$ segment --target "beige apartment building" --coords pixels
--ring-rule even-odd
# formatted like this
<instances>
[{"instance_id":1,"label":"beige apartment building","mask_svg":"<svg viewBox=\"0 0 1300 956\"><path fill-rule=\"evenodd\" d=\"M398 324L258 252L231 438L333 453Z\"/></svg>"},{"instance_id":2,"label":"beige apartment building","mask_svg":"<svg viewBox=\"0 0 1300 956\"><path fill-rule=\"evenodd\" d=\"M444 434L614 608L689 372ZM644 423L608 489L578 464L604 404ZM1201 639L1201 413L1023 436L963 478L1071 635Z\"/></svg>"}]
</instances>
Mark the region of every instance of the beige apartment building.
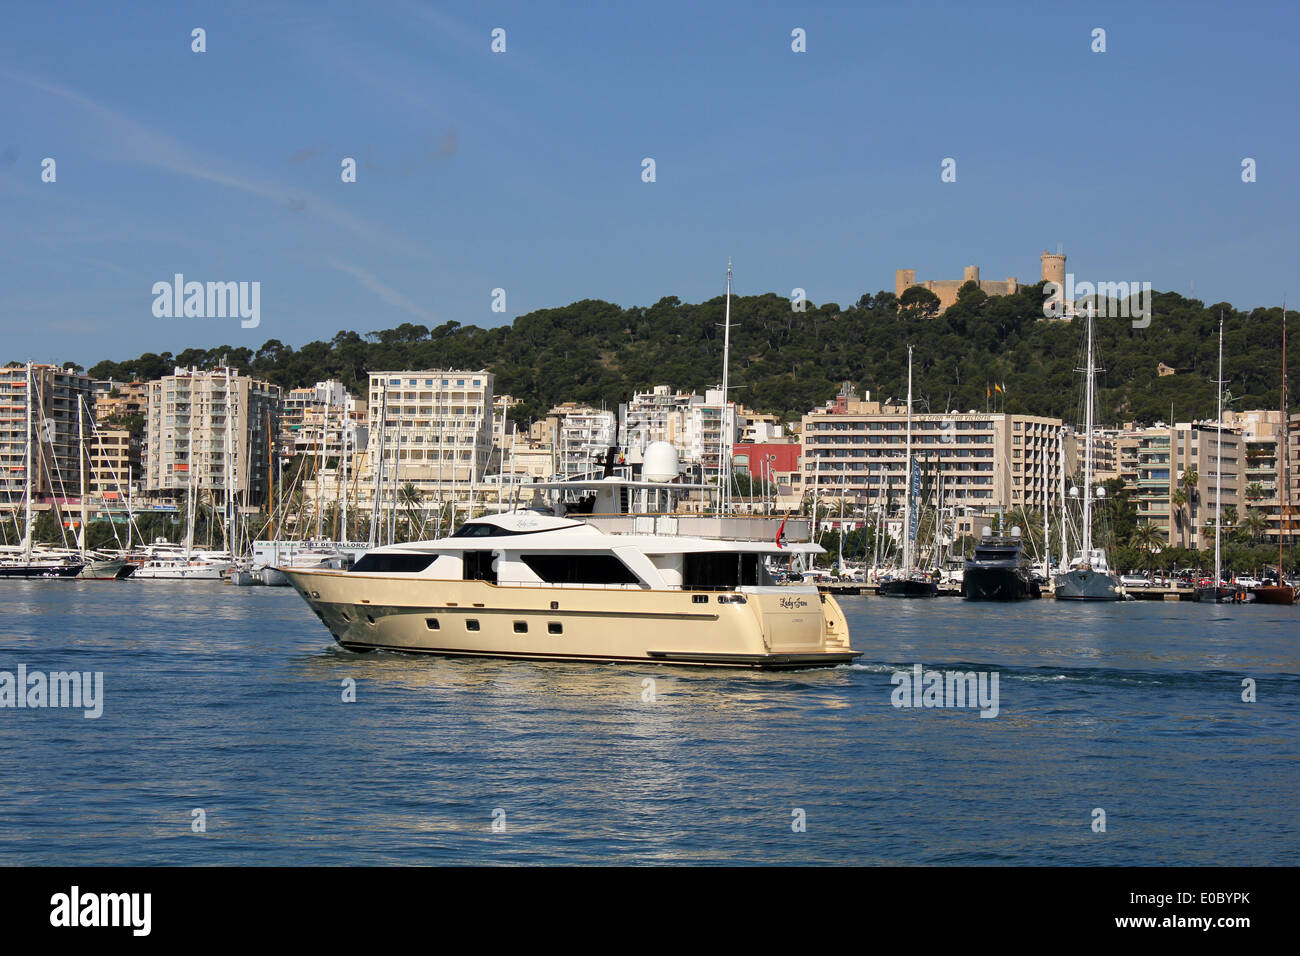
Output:
<instances>
[{"instance_id":1,"label":"beige apartment building","mask_svg":"<svg viewBox=\"0 0 1300 956\"><path fill-rule=\"evenodd\" d=\"M97 422L134 417L144 418L147 412L148 382L134 381L129 383L117 382L110 380L94 382L95 400L95 417Z\"/></svg>"},{"instance_id":2,"label":"beige apartment building","mask_svg":"<svg viewBox=\"0 0 1300 956\"><path fill-rule=\"evenodd\" d=\"M143 456L144 490L147 495L177 497L193 484L197 490L243 495L250 504L260 504L266 496L281 399L280 387L225 368L206 370L177 368L173 374L149 383Z\"/></svg>"},{"instance_id":3,"label":"beige apartment building","mask_svg":"<svg viewBox=\"0 0 1300 956\"><path fill-rule=\"evenodd\" d=\"M139 487L141 463L141 444L139 436L126 429L107 428L99 427L87 441L87 458L89 473L87 488L88 494L106 502L123 500L134 493L131 486Z\"/></svg>"},{"instance_id":4,"label":"beige apartment building","mask_svg":"<svg viewBox=\"0 0 1300 956\"><path fill-rule=\"evenodd\" d=\"M1226 427L1221 431L1214 422L1194 422L1143 429L1138 440L1138 474L1133 494L1139 519L1154 525L1171 545L1202 549L1213 546L1213 540L1203 532L1214 520L1216 494L1221 475L1222 505L1236 508L1240 517L1245 506L1245 444L1240 430ZM1184 480L1194 471L1197 480L1193 489ZM1175 504L1175 496L1181 490L1185 498L1182 504Z\"/></svg>"},{"instance_id":5,"label":"beige apartment building","mask_svg":"<svg viewBox=\"0 0 1300 956\"><path fill-rule=\"evenodd\" d=\"M975 514L987 514L1022 507L1039 510L1046 494L1054 507L1059 500L1061 450L1064 446L1066 475L1074 474L1078 459L1074 434L1057 418L998 413L956 412L944 414L912 414L912 449L928 489L942 477L945 506ZM863 402L846 396L802 418L802 473L804 496L813 494L814 484L822 501L843 499L850 508L875 507L884 495L894 510L901 508L905 488L907 418L905 405L887 405L868 399Z\"/></svg>"}]
</instances>

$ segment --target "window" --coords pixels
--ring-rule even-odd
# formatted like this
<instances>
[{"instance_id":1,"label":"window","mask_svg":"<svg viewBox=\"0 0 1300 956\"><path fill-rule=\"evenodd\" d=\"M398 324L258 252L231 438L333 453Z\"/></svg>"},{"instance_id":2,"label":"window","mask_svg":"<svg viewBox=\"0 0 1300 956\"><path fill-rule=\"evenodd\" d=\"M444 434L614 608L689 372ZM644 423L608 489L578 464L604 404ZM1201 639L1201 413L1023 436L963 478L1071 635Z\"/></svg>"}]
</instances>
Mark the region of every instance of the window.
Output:
<instances>
[{"instance_id":1,"label":"window","mask_svg":"<svg viewBox=\"0 0 1300 956\"><path fill-rule=\"evenodd\" d=\"M480 631L480 622L476 619L466 619L466 631Z\"/></svg>"},{"instance_id":2,"label":"window","mask_svg":"<svg viewBox=\"0 0 1300 956\"><path fill-rule=\"evenodd\" d=\"M513 621L513 627L514 633L528 633L528 624L524 621Z\"/></svg>"},{"instance_id":3,"label":"window","mask_svg":"<svg viewBox=\"0 0 1300 956\"><path fill-rule=\"evenodd\" d=\"M407 573L417 573L426 569L437 558L437 554L389 554L372 552L365 555L349 569L353 572Z\"/></svg>"},{"instance_id":4,"label":"window","mask_svg":"<svg viewBox=\"0 0 1300 956\"><path fill-rule=\"evenodd\" d=\"M685 555L682 585L684 589L730 589L741 586L769 585L773 583L762 564L759 553L718 552L714 553L689 553Z\"/></svg>"},{"instance_id":5,"label":"window","mask_svg":"<svg viewBox=\"0 0 1300 956\"><path fill-rule=\"evenodd\" d=\"M440 630L440 621L436 618L426 618L426 627L430 630Z\"/></svg>"},{"instance_id":6,"label":"window","mask_svg":"<svg viewBox=\"0 0 1300 956\"><path fill-rule=\"evenodd\" d=\"M494 566L495 554L491 551L464 551L463 556L463 580L476 580L496 584L498 579Z\"/></svg>"},{"instance_id":7,"label":"window","mask_svg":"<svg viewBox=\"0 0 1300 956\"><path fill-rule=\"evenodd\" d=\"M569 583L596 584L637 584L640 580L615 555L608 554L525 554L520 556L521 561L542 580L548 583L564 584Z\"/></svg>"}]
</instances>

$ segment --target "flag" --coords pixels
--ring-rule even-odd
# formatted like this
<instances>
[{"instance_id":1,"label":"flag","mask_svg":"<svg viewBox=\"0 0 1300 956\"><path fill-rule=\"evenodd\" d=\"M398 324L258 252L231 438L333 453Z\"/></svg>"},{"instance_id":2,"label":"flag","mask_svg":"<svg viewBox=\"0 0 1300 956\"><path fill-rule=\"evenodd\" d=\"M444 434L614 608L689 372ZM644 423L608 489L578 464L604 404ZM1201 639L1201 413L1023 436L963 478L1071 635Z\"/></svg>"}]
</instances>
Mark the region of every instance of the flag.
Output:
<instances>
[{"instance_id":1,"label":"flag","mask_svg":"<svg viewBox=\"0 0 1300 956\"><path fill-rule=\"evenodd\" d=\"M785 546L785 539L784 534L786 522L786 518L788 518L789 513L788 510L786 516L784 516L775 540L777 547L783 549Z\"/></svg>"},{"instance_id":2,"label":"flag","mask_svg":"<svg viewBox=\"0 0 1300 956\"><path fill-rule=\"evenodd\" d=\"M990 388L986 385L986 399L991 397L992 392Z\"/></svg>"},{"instance_id":3,"label":"flag","mask_svg":"<svg viewBox=\"0 0 1300 956\"><path fill-rule=\"evenodd\" d=\"M1005 393L1002 385L996 382L994 385L995 390L999 393Z\"/></svg>"}]
</instances>

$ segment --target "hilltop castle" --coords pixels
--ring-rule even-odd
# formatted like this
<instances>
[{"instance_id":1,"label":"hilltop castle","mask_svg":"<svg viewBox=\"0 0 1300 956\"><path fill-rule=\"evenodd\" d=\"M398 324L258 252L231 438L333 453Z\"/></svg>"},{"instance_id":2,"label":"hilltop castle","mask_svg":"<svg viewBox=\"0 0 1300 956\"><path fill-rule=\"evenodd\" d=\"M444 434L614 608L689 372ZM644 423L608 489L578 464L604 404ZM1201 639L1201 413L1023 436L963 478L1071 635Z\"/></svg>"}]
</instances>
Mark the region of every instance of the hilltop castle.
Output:
<instances>
[{"instance_id":1,"label":"hilltop castle","mask_svg":"<svg viewBox=\"0 0 1300 956\"><path fill-rule=\"evenodd\" d=\"M907 288L920 285L939 297L941 313L956 302L958 291L965 283L974 281L986 295L997 296L1015 294L1019 289L1019 284L1015 276L1002 281L981 281L979 266L966 266L961 279L917 281L915 269L896 269L895 280L895 295L900 297ZM1055 281L1064 285L1066 273L1065 264L1066 258L1065 254L1054 254L1044 251L1041 256L1042 281Z\"/></svg>"}]
</instances>

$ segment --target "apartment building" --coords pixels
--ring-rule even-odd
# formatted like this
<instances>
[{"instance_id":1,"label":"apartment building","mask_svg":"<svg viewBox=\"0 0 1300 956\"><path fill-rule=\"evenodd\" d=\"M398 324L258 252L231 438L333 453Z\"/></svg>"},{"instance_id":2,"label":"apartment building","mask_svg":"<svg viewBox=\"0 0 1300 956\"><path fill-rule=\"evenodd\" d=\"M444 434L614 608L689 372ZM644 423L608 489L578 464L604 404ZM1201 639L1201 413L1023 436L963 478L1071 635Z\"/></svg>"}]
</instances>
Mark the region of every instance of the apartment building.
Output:
<instances>
[{"instance_id":1,"label":"apartment building","mask_svg":"<svg viewBox=\"0 0 1300 956\"><path fill-rule=\"evenodd\" d=\"M93 396L91 380L84 374L50 365L11 365L0 369L0 494L5 508L16 507L24 495L27 481L28 441L30 434L33 500L44 497L76 495L81 478L80 433L90 435L93 423Z\"/></svg>"},{"instance_id":2,"label":"apartment building","mask_svg":"<svg viewBox=\"0 0 1300 956\"><path fill-rule=\"evenodd\" d=\"M1282 493L1283 457L1289 453L1292 457L1287 469L1292 475L1296 469L1295 449L1288 444L1286 423L1280 410L1251 410L1225 413L1225 423L1241 432L1244 459L1241 472L1243 508L1257 510L1266 521L1260 540L1276 545L1284 530L1283 526L1285 497ZM1292 507L1291 526L1296 524L1294 513L1296 500L1293 494L1291 501Z\"/></svg>"},{"instance_id":3,"label":"apartment building","mask_svg":"<svg viewBox=\"0 0 1300 956\"><path fill-rule=\"evenodd\" d=\"M1073 474L1079 462L1074 433L1055 418L998 413L952 412L945 414L912 414L912 455L919 463L928 494L942 478L945 506L982 514L1023 506L1037 510L1046 496L1054 503L1059 499L1061 451L1064 447L1066 475ZM907 420L906 407L848 397L802 417L803 454L802 463L804 495L811 494L815 485L822 500L844 499L850 507L875 507L884 500L891 511L901 508L905 489Z\"/></svg>"},{"instance_id":4,"label":"apartment building","mask_svg":"<svg viewBox=\"0 0 1300 956\"><path fill-rule=\"evenodd\" d=\"M141 474L141 441L139 435L126 429L99 427L87 440L87 460L89 472L87 494L106 502L123 500L139 486Z\"/></svg>"},{"instance_id":5,"label":"apartment building","mask_svg":"<svg viewBox=\"0 0 1300 956\"><path fill-rule=\"evenodd\" d=\"M494 375L484 370L373 371L369 377L368 411L370 428L364 480L372 480L381 458L386 478L395 475L401 484L412 482L423 495L447 501L459 485L463 490L483 479L492 458L494 431Z\"/></svg>"},{"instance_id":6,"label":"apartment building","mask_svg":"<svg viewBox=\"0 0 1300 956\"><path fill-rule=\"evenodd\" d=\"M149 383L143 458L145 493L152 496L176 497L192 485L197 489L244 496L249 504L260 504L265 498L281 402L280 387L223 367L207 370L176 368L173 374Z\"/></svg>"},{"instance_id":7,"label":"apartment building","mask_svg":"<svg viewBox=\"0 0 1300 956\"><path fill-rule=\"evenodd\" d=\"M148 383L141 381L126 383L109 380L96 380L93 384L95 399L94 409L96 422L101 422L131 418L143 419L147 413Z\"/></svg>"},{"instance_id":8,"label":"apartment building","mask_svg":"<svg viewBox=\"0 0 1300 956\"><path fill-rule=\"evenodd\" d=\"M336 460L342 455L345 421L349 428L347 446L353 458L366 448L369 427L367 402L351 395L339 380L327 380L311 386L291 389L284 396L280 421L280 444L283 457L288 460L298 455Z\"/></svg>"},{"instance_id":9,"label":"apartment building","mask_svg":"<svg viewBox=\"0 0 1300 956\"><path fill-rule=\"evenodd\" d=\"M1132 496L1136 504L1138 519L1155 525L1171 545L1193 548L1211 548L1214 540L1204 531L1214 520L1216 489L1221 484L1223 505L1238 509L1239 517L1245 501L1245 444L1240 430L1224 426L1221 434L1218 424L1211 422L1191 422L1143 429L1138 435L1137 476ZM1193 472L1196 480L1192 486L1186 482Z\"/></svg>"},{"instance_id":10,"label":"apartment building","mask_svg":"<svg viewBox=\"0 0 1300 956\"><path fill-rule=\"evenodd\" d=\"M556 457L556 475L565 477L594 474L601 469L608 450L615 439L617 412L572 402L566 402L552 408L548 411L546 433L554 445Z\"/></svg>"}]
</instances>

